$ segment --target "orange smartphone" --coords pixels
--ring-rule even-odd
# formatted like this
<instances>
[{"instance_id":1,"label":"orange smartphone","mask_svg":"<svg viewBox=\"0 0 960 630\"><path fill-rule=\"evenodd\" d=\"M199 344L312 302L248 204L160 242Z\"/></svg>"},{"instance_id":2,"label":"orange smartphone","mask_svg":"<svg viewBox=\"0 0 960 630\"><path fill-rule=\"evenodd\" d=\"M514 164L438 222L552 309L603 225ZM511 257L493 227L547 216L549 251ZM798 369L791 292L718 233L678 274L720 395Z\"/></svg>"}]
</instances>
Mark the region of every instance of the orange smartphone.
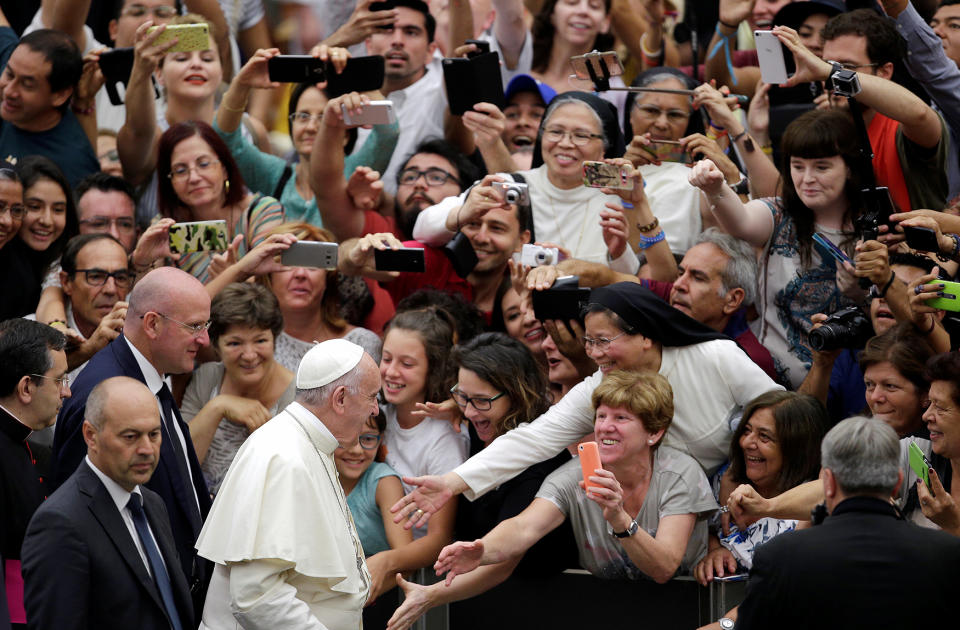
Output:
<instances>
[{"instance_id":1,"label":"orange smartphone","mask_svg":"<svg viewBox=\"0 0 960 630\"><path fill-rule=\"evenodd\" d=\"M593 475L595 470L602 468L597 443L593 441L582 443L578 445L578 452L581 465L583 478L586 490L588 490L592 487L600 487L596 484L588 481L589 477Z\"/></svg>"}]
</instances>

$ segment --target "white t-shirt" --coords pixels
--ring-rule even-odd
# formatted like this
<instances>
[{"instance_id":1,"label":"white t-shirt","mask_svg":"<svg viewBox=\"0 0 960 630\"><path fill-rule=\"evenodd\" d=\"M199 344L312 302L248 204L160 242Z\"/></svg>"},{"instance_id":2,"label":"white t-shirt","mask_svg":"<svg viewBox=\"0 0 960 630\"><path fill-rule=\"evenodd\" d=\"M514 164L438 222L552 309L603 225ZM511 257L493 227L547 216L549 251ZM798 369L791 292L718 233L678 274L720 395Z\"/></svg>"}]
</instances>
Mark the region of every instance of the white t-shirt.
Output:
<instances>
[{"instance_id":1,"label":"white t-shirt","mask_svg":"<svg viewBox=\"0 0 960 630\"><path fill-rule=\"evenodd\" d=\"M402 476L442 475L454 469L467 459L469 451L469 435L465 423L461 425L461 433L456 433L448 422L432 418L426 418L414 427L407 429L400 427L397 421L395 407L389 403L382 406L387 422L384 438L384 444L387 449L386 463ZM414 529L414 538L419 538L426 533L427 527ZM407 494L415 488L404 483L404 490Z\"/></svg>"},{"instance_id":2,"label":"white t-shirt","mask_svg":"<svg viewBox=\"0 0 960 630\"><path fill-rule=\"evenodd\" d=\"M690 169L681 163L664 162L660 166L644 165L639 169L644 179L645 185L644 191L647 197L652 211L659 221L671 250L675 254L683 254L694 245L698 236L702 231L702 224L700 190L690 184L688 178Z\"/></svg>"}]
</instances>

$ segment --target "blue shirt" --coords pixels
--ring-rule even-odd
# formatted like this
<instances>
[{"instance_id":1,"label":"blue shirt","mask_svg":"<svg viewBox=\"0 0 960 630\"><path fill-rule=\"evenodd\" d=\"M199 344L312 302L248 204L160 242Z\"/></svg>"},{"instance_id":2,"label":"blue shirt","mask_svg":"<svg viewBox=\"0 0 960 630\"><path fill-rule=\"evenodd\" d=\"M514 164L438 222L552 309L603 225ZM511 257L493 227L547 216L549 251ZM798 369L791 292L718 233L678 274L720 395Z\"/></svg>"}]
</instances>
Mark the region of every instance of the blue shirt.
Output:
<instances>
[{"instance_id":1,"label":"blue shirt","mask_svg":"<svg viewBox=\"0 0 960 630\"><path fill-rule=\"evenodd\" d=\"M0 120L0 159L16 164L25 157L31 155L41 155L55 162L69 181L71 187L75 187L83 178L92 173L100 171L99 161L80 123L71 111L67 108L58 124L48 130L37 132L25 131L6 121ZM0 67L5 68L9 58L19 41L14 31L8 27L0 27Z\"/></svg>"},{"instance_id":2,"label":"blue shirt","mask_svg":"<svg viewBox=\"0 0 960 630\"><path fill-rule=\"evenodd\" d=\"M376 501L376 493L379 480L384 477L395 476L399 479L399 475L387 463L373 462L347 497L347 503L355 522L356 529L366 557L391 549L384 528L382 515Z\"/></svg>"}]
</instances>

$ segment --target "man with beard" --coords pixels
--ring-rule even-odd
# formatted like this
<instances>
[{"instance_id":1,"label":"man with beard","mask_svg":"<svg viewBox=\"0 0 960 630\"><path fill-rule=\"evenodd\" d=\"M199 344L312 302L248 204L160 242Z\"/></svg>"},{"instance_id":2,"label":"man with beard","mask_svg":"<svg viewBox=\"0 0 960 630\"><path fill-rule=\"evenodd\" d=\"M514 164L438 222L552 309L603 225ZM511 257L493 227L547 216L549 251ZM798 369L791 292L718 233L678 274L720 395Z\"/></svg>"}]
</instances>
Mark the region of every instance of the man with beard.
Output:
<instances>
[{"instance_id":1,"label":"man with beard","mask_svg":"<svg viewBox=\"0 0 960 630\"><path fill-rule=\"evenodd\" d=\"M429 207L448 197L458 195L478 178L478 169L448 142L433 138L419 144L402 165L396 179L396 192L391 204L390 195L383 193L383 185L375 172L362 166L350 180L365 179L364 191L359 192L351 185L349 190L341 171L329 172L322 160L315 161L311 168L313 179L324 183L327 202L318 204L324 227L331 230L341 242L373 233L389 232L401 240L409 238L418 215L424 208ZM341 195L330 189L339 186ZM334 199L342 199L339 204Z\"/></svg>"}]
</instances>

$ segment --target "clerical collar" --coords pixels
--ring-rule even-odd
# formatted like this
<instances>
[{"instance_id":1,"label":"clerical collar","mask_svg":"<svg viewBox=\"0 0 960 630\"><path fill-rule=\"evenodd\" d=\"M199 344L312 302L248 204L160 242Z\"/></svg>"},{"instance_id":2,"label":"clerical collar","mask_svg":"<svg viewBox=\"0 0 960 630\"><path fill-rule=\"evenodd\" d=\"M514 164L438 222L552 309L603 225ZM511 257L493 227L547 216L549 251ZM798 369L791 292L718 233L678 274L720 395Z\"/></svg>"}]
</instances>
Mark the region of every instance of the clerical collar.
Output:
<instances>
[{"instance_id":1,"label":"clerical collar","mask_svg":"<svg viewBox=\"0 0 960 630\"><path fill-rule=\"evenodd\" d=\"M0 429L13 440L19 442L24 442L33 430L26 425L7 409L0 404L0 408L4 413L0 414Z\"/></svg>"},{"instance_id":2,"label":"clerical collar","mask_svg":"<svg viewBox=\"0 0 960 630\"><path fill-rule=\"evenodd\" d=\"M316 447L327 455L330 456L339 445L338 440L320 419L304 406L297 402L294 402L287 406L285 410L302 423L305 429L309 426L309 432L317 441Z\"/></svg>"},{"instance_id":3,"label":"clerical collar","mask_svg":"<svg viewBox=\"0 0 960 630\"><path fill-rule=\"evenodd\" d=\"M104 473L90 460L89 455L85 456L85 462L102 482L119 511L125 509L129 501L131 494L137 494L141 496L141 506L142 504L142 495L139 485L135 486L132 492L125 489Z\"/></svg>"}]
</instances>

